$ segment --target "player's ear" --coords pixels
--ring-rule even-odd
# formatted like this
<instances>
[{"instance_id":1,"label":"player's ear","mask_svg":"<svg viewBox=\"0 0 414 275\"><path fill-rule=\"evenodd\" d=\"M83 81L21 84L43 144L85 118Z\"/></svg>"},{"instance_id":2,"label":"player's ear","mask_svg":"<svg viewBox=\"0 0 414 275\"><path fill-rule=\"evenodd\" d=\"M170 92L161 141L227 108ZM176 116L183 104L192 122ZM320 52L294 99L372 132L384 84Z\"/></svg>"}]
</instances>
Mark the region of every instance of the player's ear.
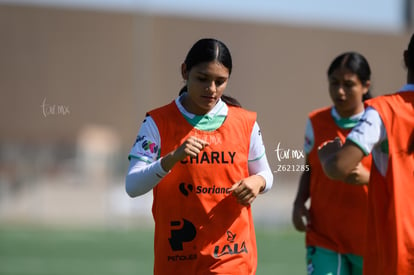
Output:
<instances>
[{"instance_id":1,"label":"player's ear","mask_svg":"<svg viewBox=\"0 0 414 275\"><path fill-rule=\"evenodd\" d=\"M181 68L181 70L182 76L184 80L188 80L188 74L187 67L185 63L182 63Z\"/></svg>"},{"instance_id":2,"label":"player's ear","mask_svg":"<svg viewBox=\"0 0 414 275\"><path fill-rule=\"evenodd\" d=\"M364 84L364 94L368 93L369 89L371 85L371 81L369 80L367 80Z\"/></svg>"}]
</instances>

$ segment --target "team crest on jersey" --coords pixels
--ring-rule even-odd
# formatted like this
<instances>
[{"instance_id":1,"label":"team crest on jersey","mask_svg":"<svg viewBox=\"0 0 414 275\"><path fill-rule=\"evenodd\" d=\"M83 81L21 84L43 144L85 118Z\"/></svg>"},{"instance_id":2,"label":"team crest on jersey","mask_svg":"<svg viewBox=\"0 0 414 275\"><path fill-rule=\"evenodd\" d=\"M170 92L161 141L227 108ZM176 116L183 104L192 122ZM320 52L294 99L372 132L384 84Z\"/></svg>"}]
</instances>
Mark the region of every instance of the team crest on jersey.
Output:
<instances>
[{"instance_id":1,"label":"team crest on jersey","mask_svg":"<svg viewBox=\"0 0 414 275\"><path fill-rule=\"evenodd\" d=\"M138 135L134 143L134 146L138 143L144 140L145 138L145 136L140 136Z\"/></svg>"},{"instance_id":2,"label":"team crest on jersey","mask_svg":"<svg viewBox=\"0 0 414 275\"><path fill-rule=\"evenodd\" d=\"M140 155L145 157L152 158L153 155L158 153L159 149L159 147L157 144L150 140L144 135L138 135L133 146L133 150L134 154Z\"/></svg>"},{"instance_id":3,"label":"team crest on jersey","mask_svg":"<svg viewBox=\"0 0 414 275\"><path fill-rule=\"evenodd\" d=\"M157 145L153 142L149 140L144 140L142 143L142 147L145 151L149 151L153 154L156 154L158 151L158 145Z\"/></svg>"}]
</instances>

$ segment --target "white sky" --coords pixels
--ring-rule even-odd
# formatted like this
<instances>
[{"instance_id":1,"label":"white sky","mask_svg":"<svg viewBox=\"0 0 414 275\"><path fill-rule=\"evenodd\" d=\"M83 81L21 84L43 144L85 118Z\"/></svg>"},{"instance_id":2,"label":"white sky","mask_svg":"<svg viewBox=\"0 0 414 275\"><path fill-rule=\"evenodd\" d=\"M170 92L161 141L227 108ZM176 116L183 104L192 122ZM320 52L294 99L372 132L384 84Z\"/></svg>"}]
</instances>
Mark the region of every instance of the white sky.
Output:
<instances>
[{"instance_id":1,"label":"white sky","mask_svg":"<svg viewBox=\"0 0 414 275\"><path fill-rule=\"evenodd\" d=\"M397 32L402 30L404 26L404 0L0 0L0 4L4 3L60 6L93 9L113 10L129 12L144 12L154 14L166 14L214 19L239 20L247 20L263 22L279 22L297 25L310 25L366 31L389 32Z\"/></svg>"}]
</instances>

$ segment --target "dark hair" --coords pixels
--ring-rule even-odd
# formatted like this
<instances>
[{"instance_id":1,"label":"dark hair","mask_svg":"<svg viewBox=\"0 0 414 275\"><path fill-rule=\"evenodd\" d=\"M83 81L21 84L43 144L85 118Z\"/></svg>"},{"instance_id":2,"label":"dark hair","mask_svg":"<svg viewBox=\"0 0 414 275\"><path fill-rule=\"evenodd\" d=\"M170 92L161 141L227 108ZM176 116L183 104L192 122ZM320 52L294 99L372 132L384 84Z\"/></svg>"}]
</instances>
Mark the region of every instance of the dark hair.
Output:
<instances>
[{"instance_id":1,"label":"dark hair","mask_svg":"<svg viewBox=\"0 0 414 275\"><path fill-rule=\"evenodd\" d=\"M229 50L226 45L222 42L216 39L210 38L204 38L199 40L192 46L187 55L184 61L187 70L189 71L195 66L201 63L214 61L218 61L220 63L228 69L230 75L232 71L232 58ZM241 104L234 98L227 96L223 94L221 98L226 104L234 106L241 107ZM184 86L180 91L180 95L187 90L187 86Z\"/></svg>"},{"instance_id":2,"label":"dark hair","mask_svg":"<svg viewBox=\"0 0 414 275\"><path fill-rule=\"evenodd\" d=\"M327 72L328 77L337 69L343 67L347 69L356 74L363 85L366 85L367 82L370 81L371 75L371 70L368 62L364 56L356 52L345 52L334 59L330 65ZM364 101L368 99L373 98L369 89L365 95L364 93L362 100Z\"/></svg>"},{"instance_id":3,"label":"dark hair","mask_svg":"<svg viewBox=\"0 0 414 275\"><path fill-rule=\"evenodd\" d=\"M411 38L406 51L405 65L408 69L413 70L414 70L414 33L411 37Z\"/></svg>"}]
</instances>

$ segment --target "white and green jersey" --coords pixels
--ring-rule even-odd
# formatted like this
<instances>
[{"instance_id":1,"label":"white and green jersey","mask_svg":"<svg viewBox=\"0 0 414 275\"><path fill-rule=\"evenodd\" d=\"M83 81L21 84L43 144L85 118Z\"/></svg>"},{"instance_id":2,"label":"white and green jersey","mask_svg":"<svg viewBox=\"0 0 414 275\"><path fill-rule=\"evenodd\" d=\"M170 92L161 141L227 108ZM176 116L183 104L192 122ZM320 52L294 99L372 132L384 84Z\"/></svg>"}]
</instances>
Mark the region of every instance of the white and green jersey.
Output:
<instances>
[{"instance_id":1,"label":"white and green jersey","mask_svg":"<svg viewBox=\"0 0 414 275\"><path fill-rule=\"evenodd\" d=\"M386 130L379 114L374 108L368 107L360 121L346 138L358 145L365 154L372 153L374 163L382 175L385 176L388 165L388 140ZM414 89L414 84L406 84L401 88L399 92L412 92Z\"/></svg>"}]
</instances>

